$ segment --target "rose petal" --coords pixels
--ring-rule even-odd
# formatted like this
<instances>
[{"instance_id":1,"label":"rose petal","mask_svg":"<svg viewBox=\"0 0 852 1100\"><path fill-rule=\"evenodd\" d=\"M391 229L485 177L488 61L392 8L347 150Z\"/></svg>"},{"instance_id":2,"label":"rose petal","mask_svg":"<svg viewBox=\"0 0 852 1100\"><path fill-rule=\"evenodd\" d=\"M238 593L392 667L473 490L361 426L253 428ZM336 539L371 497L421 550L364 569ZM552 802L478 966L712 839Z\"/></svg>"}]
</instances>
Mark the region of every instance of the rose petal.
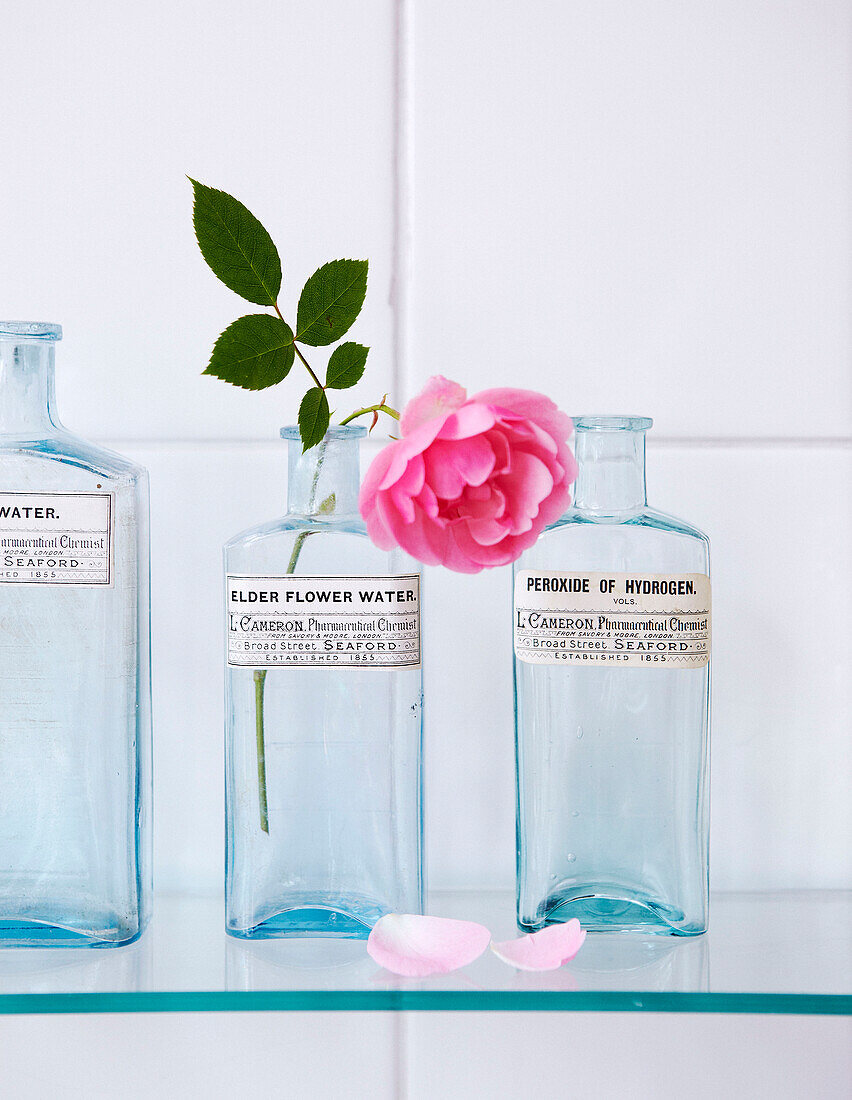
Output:
<instances>
[{"instance_id":1,"label":"rose petal","mask_svg":"<svg viewBox=\"0 0 852 1100\"><path fill-rule=\"evenodd\" d=\"M507 498L507 511L514 521L512 533L520 533L529 529L532 518L537 515L541 504L554 490L554 479L546 465L537 457L522 451L515 452L512 472L500 476L499 486Z\"/></svg>"},{"instance_id":2,"label":"rose petal","mask_svg":"<svg viewBox=\"0 0 852 1100\"><path fill-rule=\"evenodd\" d=\"M565 923L552 925L538 932L522 936L517 939L491 944L492 951L503 961L519 970L532 971L544 971L557 969L576 955L586 938L586 932L581 929L579 920L572 919Z\"/></svg>"},{"instance_id":3,"label":"rose petal","mask_svg":"<svg viewBox=\"0 0 852 1100\"><path fill-rule=\"evenodd\" d=\"M496 415L490 407L469 402L463 407L446 417L442 424L437 438L445 440L457 440L466 439L486 432L492 428L496 421Z\"/></svg>"},{"instance_id":4,"label":"rose petal","mask_svg":"<svg viewBox=\"0 0 852 1100\"><path fill-rule=\"evenodd\" d=\"M361 486L359 497L359 506L363 514L372 510L375 506L375 498L381 484L391 466L395 462L396 444L391 444L383 449L374 459L368 469Z\"/></svg>"},{"instance_id":5,"label":"rose petal","mask_svg":"<svg viewBox=\"0 0 852 1100\"><path fill-rule=\"evenodd\" d=\"M453 533L460 556L469 558L476 565L476 569L471 571L480 571L484 568L491 568L508 564L520 556L522 550L515 547L519 539L514 537L506 537L496 544L486 544L478 542L471 533L468 522L466 521L453 529Z\"/></svg>"},{"instance_id":6,"label":"rose petal","mask_svg":"<svg viewBox=\"0 0 852 1100\"><path fill-rule=\"evenodd\" d=\"M387 493L379 493L375 501L375 511L366 520L368 532L372 540L382 549L387 549L385 542L380 542L376 537L377 532L387 533L392 545L398 545L413 557L428 565L441 565L444 559L444 542L446 537L440 533L433 539L429 539L430 522L418 522L416 510L414 521L409 524L405 522Z\"/></svg>"},{"instance_id":7,"label":"rose petal","mask_svg":"<svg viewBox=\"0 0 852 1100\"><path fill-rule=\"evenodd\" d=\"M421 393L407 403L400 420L400 429L403 436L408 435L425 422L437 417L443 417L463 405L467 398L466 389L442 376L432 376Z\"/></svg>"},{"instance_id":8,"label":"rose petal","mask_svg":"<svg viewBox=\"0 0 852 1100\"><path fill-rule=\"evenodd\" d=\"M541 393L510 388L493 388L474 395L471 400L508 410L513 414L529 419L541 426L557 441L566 441L573 431L573 422L568 416L561 412L551 400Z\"/></svg>"},{"instance_id":9,"label":"rose petal","mask_svg":"<svg viewBox=\"0 0 852 1100\"><path fill-rule=\"evenodd\" d=\"M506 472L510 469L511 463L511 453L506 433L497 429L492 429L485 435L489 442L495 455L495 467L494 472L498 474Z\"/></svg>"},{"instance_id":10,"label":"rose petal","mask_svg":"<svg viewBox=\"0 0 852 1100\"><path fill-rule=\"evenodd\" d=\"M513 561L536 540L543 530L563 513L570 500L569 486L576 474L576 465L566 443L572 424L545 395L529 391L509 389L489 390L468 400L462 387L436 376L410 404L403 418L403 436L374 461L367 474L358 503L370 537L384 550L395 544L426 564L438 564L455 571L472 574Z\"/></svg>"},{"instance_id":11,"label":"rose petal","mask_svg":"<svg viewBox=\"0 0 852 1100\"><path fill-rule=\"evenodd\" d=\"M434 520L438 517L440 508L437 498L432 488L428 485L424 485L421 491L414 499L418 505L422 508L427 517Z\"/></svg>"},{"instance_id":12,"label":"rose petal","mask_svg":"<svg viewBox=\"0 0 852 1100\"><path fill-rule=\"evenodd\" d=\"M373 928L367 941L367 951L374 961L394 973L410 977L422 977L437 973L447 973L466 965L480 956L488 946L491 936L487 928L474 922L408 914L388 914L380 919Z\"/></svg>"},{"instance_id":13,"label":"rose petal","mask_svg":"<svg viewBox=\"0 0 852 1100\"><path fill-rule=\"evenodd\" d=\"M450 442L437 439L424 455L425 462L426 480L438 497L448 500L454 500L459 497L466 485L480 485L486 481L494 468L495 458L492 448L485 437L478 436L464 440Z\"/></svg>"},{"instance_id":14,"label":"rose petal","mask_svg":"<svg viewBox=\"0 0 852 1100\"><path fill-rule=\"evenodd\" d=\"M417 454L408 463L400 477L390 488L391 496L405 523L413 523L415 516L415 510L412 498L417 496L424 488L425 478L425 463L422 455Z\"/></svg>"},{"instance_id":15,"label":"rose petal","mask_svg":"<svg viewBox=\"0 0 852 1100\"><path fill-rule=\"evenodd\" d=\"M440 563L444 567L454 571L466 574L475 574L481 572L484 566L463 549L456 536L463 528L459 526L454 527L450 526L447 530L448 537L444 549L444 553Z\"/></svg>"}]
</instances>

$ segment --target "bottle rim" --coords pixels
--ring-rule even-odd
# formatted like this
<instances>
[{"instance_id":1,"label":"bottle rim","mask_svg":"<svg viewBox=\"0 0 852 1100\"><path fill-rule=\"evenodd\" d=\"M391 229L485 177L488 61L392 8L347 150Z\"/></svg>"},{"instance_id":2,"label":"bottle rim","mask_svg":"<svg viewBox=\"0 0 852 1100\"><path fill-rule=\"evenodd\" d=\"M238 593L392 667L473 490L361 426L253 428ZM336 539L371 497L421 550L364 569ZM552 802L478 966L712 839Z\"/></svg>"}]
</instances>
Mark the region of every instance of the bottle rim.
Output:
<instances>
[{"instance_id":1,"label":"bottle rim","mask_svg":"<svg viewBox=\"0 0 852 1100\"><path fill-rule=\"evenodd\" d=\"M573 418L574 427L576 431L648 431L653 425L653 419L648 417L624 415L611 415L607 416L595 415L581 415Z\"/></svg>"},{"instance_id":2,"label":"bottle rim","mask_svg":"<svg viewBox=\"0 0 852 1100\"><path fill-rule=\"evenodd\" d=\"M62 339L62 328L59 324L48 322L10 321L0 321L0 338L8 337L23 341L58 341Z\"/></svg>"},{"instance_id":3,"label":"bottle rim","mask_svg":"<svg viewBox=\"0 0 852 1100\"><path fill-rule=\"evenodd\" d=\"M330 425L326 432L325 438L330 438L335 440L360 438L366 435L367 429L362 425L349 424L351 425ZM290 441L295 441L301 439L298 425L287 425L280 429L280 438Z\"/></svg>"}]
</instances>

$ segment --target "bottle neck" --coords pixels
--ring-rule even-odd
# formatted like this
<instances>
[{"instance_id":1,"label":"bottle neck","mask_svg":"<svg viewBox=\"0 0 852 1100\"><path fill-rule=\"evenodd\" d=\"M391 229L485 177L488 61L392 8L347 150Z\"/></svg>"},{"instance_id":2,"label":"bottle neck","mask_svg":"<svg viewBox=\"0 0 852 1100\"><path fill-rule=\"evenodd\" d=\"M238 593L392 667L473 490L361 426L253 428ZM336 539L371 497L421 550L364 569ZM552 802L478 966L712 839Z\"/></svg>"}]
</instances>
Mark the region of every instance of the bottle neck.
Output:
<instances>
[{"instance_id":1,"label":"bottle neck","mask_svg":"<svg viewBox=\"0 0 852 1100\"><path fill-rule=\"evenodd\" d=\"M297 429L283 428L281 435L288 441L288 512L301 515L338 517L357 515L360 482L359 441L365 433L363 428L357 426L350 428L331 428L321 443L304 453Z\"/></svg>"},{"instance_id":2,"label":"bottle neck","mask_svg":"<svg viewBox=\"0 0 852 1100\"><path fill-rule=\"evenodd\" d=\"M61 427L56 414L55 403L55 348L53 342L0 339L0 435L31 440L45 438L55 434Z\"/></svg>"},{"instance_id":3,"label":"bottle neck","mask_svg":"<svg viewBox=\"0 0 852 1100\"><path fill-rule=\"evenodd\" d=\"M645 470L645 428L583 426L583 421L593 418L581 418L576 421L575 453L578 464L578 473L574 490L574 505L577 510L591 515L622 518L626 515L639 512L647 505ZM611 421L628 423L630 418L611 418Z\"/></svg>"}]
</instances>

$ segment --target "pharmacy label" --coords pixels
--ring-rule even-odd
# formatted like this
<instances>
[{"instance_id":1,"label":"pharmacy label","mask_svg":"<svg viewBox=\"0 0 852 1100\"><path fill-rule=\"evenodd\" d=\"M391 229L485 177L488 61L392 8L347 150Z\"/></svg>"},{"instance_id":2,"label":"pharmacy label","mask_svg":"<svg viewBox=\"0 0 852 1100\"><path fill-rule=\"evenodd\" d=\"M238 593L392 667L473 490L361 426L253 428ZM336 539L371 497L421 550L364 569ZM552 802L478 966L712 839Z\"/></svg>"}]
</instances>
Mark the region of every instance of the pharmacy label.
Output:
<instances>
[{"instance_id":1,"label":"pharmacy label","mask_svg":"<svg viewBox=\"0 0 852 1100\"><path fill-rule=\"evenodd\" d=\"M365 668L384 669L419 668L421 663L420 582L419 574L353 576L301 575L228 575L226 579L226 628L228 664L233 667Z\"/></svg>"},{"instance_id":2,"label":"pharmacy label","mask_svg":"<svg viewBox=\"0 0 852 1100\"><path fill-rule=\"evenodd\" d=\"M710 578L705 574L653 574L522 570L516 575L514 593L514 646L517 657L526 663L586 666L701 668L710 660L711 604Z\"/></svg>"},{"instance_id":3,"label":"pharmacy label","mask_svg":"<svg viewBox=\"0 0 852 1100\"><path fill-rule=\"evenodd\" d=\"M0 491L0 584L57 585L76 587L109 587L113 581L113 552L114 496L107 492L56 492Z\"/></svg>"}]
</instances>

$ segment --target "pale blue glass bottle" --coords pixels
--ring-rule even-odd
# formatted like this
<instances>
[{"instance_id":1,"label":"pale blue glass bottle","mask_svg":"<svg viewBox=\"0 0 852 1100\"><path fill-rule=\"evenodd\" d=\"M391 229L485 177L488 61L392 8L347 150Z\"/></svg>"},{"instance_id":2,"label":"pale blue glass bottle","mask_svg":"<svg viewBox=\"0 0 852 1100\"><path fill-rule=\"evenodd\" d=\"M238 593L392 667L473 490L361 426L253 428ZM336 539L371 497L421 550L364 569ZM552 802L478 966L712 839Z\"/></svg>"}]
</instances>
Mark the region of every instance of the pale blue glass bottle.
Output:
<instances>
[{"instance_id":1,"label":"pale blue glass bottle","mask_svg":"<svg viewBox=\"0 0 852 1100\"><path fill-rule=\"evenodd\" d=\"M578 472L573 505L514 566L515 673L517 777L517 914L519 927L529 932L576 917L586 929L688 935L706 930L708 899L708 761L710 674L709 542L697 528L647 507L645 480L645 434L652 421L633 417L580 417L575 420Z\"/></svg>"},{"instance_id":2,"label":"pale blue glass bottle","mask_svg":"<svg viewBox=\"0 0 852 1100\"><path fill-rule=\"evenodd\" d=\"M289 448L287 515L236 536L225 546L226 694L226 929L232 935L248 938L299 936L366 937L377 920L388 912L421 913L423 902L422 750L422 695L420 645L420 568L411 558L378 549L369 539L358 511L360 426L331 427L322 443L303 454L297 428L281 429Z\"/></svg>"},{"instance_id":3,"label":"pale blue glass bottle","mask_svg":"<svg viewBox=\"0 0 852 1100\"><path fill-rule=\"evenodd\" d=\"M68 433L56 416L54 390L54 348L62 333L59 325L0 321L0 946L116 946L134 941L144 929L150 908L150 764L151 742L149 596L148 481L145 469Z\"/></svg>"}]
</instances>

